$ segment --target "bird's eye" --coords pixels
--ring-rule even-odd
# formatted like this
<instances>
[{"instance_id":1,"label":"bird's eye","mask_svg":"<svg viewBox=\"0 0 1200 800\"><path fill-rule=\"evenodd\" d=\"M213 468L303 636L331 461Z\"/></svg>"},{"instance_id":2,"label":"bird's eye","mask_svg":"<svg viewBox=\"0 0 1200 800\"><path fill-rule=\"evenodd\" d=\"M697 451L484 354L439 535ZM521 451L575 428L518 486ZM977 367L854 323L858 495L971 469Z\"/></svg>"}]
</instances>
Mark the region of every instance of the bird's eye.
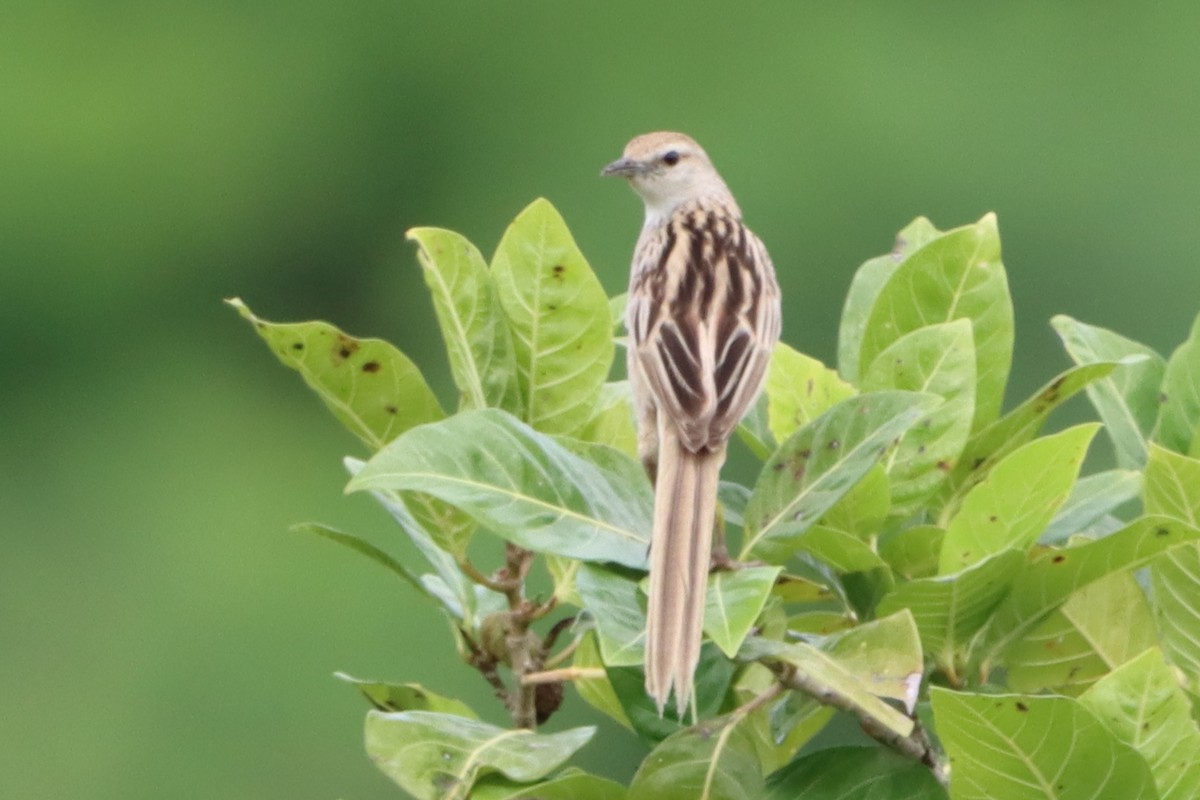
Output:
<instances>
[{"instance_id":1,"label":"bird's eye","mask_svg":"<svg viewBox=\"0 0 1200 800\"><path fill-rule=\"evenodd\" d=\"M676 151L673 150L666 153L662 156L662 161L669 166L674 166L680 161L680 154Z\"/></svg>"}]
</instances>

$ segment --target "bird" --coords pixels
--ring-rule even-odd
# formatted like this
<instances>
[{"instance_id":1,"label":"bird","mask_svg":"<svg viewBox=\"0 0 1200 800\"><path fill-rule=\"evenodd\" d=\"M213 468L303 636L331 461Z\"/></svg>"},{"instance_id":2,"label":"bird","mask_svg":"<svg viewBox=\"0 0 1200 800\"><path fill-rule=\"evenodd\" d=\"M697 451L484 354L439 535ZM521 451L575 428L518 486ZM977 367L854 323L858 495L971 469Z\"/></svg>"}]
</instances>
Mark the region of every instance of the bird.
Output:
<instances>
[{"instance_id":1,"label":"bird","mask_svg":"<svg viewBox=\"0 0 1200 800\"><path fill-rule=\"evenodd\" d=\"M663 131L640 135L628 142L621 158L602 168L601 175L625 178L644 203L645 219L632 258L626 316L628 375L637 427L638 454L655 490L645 643L645 688L662 717L673 689L680 718L689 707L695 719L694 681L702 643L705 600L716 519L717 489L729 437L757 398L781 327L780 292L772 262L762 241L743 223L741 209L703 148L686 134Z\"/></svg>"}]
</instances>

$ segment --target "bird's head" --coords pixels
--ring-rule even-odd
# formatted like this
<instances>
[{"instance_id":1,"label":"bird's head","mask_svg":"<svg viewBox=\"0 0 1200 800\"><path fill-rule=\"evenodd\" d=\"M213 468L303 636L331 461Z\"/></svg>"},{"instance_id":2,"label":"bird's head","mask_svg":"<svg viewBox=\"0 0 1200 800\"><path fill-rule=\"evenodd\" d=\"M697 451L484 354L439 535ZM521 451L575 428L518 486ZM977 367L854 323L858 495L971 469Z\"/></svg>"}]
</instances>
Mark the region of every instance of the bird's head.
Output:
<instances>
[{"instance_id":1,"label":"bird's head","mask_svg":"<svg viewBox=\"0 0 1200 800\"><path fill-rule=\"evenodd\" d=\"M733 203L727 187L713 166L706 152L689 135L673 132L654 132L635 137L627 145L621 158L607 165L601 172L601 176L618 176L628 179L632 187L644 200L648 224L669 217L676 208L691 201L708 200L726 203Z\"/></svg>"}]
</instances>

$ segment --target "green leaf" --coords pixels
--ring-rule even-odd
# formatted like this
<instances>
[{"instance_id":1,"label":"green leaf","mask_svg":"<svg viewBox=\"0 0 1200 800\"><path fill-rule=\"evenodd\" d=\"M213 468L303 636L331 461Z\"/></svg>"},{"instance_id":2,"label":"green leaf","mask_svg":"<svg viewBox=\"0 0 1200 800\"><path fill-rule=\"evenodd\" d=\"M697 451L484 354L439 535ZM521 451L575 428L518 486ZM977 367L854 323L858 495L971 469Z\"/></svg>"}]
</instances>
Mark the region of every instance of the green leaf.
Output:
<instances>
[{"instance_id":1,"label":"green leaf","mask_svg":"<svg viewBox=\"0 0 1200 800\"><path fill-rule=\"evenodd\" d=\"M625 320L628 302L628 293L624 292L610 297L608 302L612 327L615 333L622 330Z\"/></svg>"},{"instance_id":2,"label":"green leaf","mask_svg":"<svg viewBox=\"0 0 1200 800\"><path fill-rule=\"evenodd\" d=\"M1136 471L1116 469L1086 476L1078 480L1066 502L1039 538L1041 542L1049 544L1062 542L1072 536L1085 531L1123 505L1139 496L1142 490L1142 474Z\"/></svg>"},{"instance_id":3,"label":"green leaf","mask_svg":"<svg viewBox=\"0 0 1200 800\"><path fill-rule=\"evenodd\" d=\"M1197 630L1197 622L1200 618L1200 545L1194 542L1165 553L1151 562L1149 573L1154 602L1153 607L1156 625L1163 647L1172 663L1186 676L1187 687L1193 694L1200 694L1200 634Z\"/></svg>"},{"instance_id":4,"label":"green leaf","mask_svg":"<svg viewBox=\"0 0 1200 800\"><path fill-rule=\"evenodd\" d=\"M820 521L822 525L849 533L863 540L872 540L880 531L891 507L890 483L883 465L877 463L845 494L823 515Z\"/></svg>"},{"instance_id":5,"label":"green leaf","mask_svg":"<svg viewBox=\"0 0 1200 800\"><path fill-rule=\"evenodd\" d=\"M488 776L480 780L470 794L470 800L625 800L627 794L625 788L618 783L569 768L561 774L547 781L531 785L523 785L492 776Z\"/></svg>"},{"instance_id":6,"label":"green leaf","mask_svg":"<svg viewBox=\"0 0 1200 800\"><path fill-rule=\"evenodd\" d=\"M892 568L897 575L907 580L932 576L936 574L945 530L933 525L918 525L894 534L880 543L880 555Z\"/></svg>"},{"instance_id":7,"label":"green leaf","mask_svg":"<svg viewBox=\"0 0 1200 800\"><path fill-rule=\"evenodd\" d=\"M718 498L725 522L740 527L744 522L744 514L751 492L748 488L730 481L720 481L718 488Z\"/></svg>"},{"instance_id":8,"label":"green leaf","mask_svg":"<svg viewBox=\"0 0 1200 800\"><path fill-rule=\"evenodd\" d=\"M1163 554L1152 562L1149 573L1154 596L1154 616L1164 648L1171 659L1187 676L1191 690L1200 692L1200 635L1197 631L1196 620L1200 618L1200 544L1192 544ZM1151 443L1144 478L1144 503L1147 513L1167 515L1184 521L1193 526L1200 526L1200 460L1178 454Z\"/></svg>"},{"instance_id":9,"label":"green leaf","mask_svg":"<svg viewBox=\"0 0 1200 800\"><path fill-rule=\"evenodd\" d=\"M885 566L883 559L866 543L852 534L823 525L815 525L803 534L798 541L798 550L808 553L832 567L839 573L861 572Z\"/></svg>"},{"instance_id":10,"label":"green leaf","mask_svg":"<svg viewBox=\"0 0 1200 800\"><path fill-rule=\"evenodd\" d=\"M880 800L937 800L948 796L927 766L880 747L833 747L806 755L769 777L767 800Z\"/></svg>"},{"instance_id":11,"label":"green leaf","mask_svg":"<svg viewBox=\"0 0 1200 800\"><path fill-rule=\"evenodd\" d=\"M1093 713L1116 738L1140 753L1148 763L1162 800L1192 800L1200 796L1200 730L1192 718L1190 702L1175 680L1160 651L1152 648L1100 680L1080 698L1080 702Z\"/></svg>"},{"instance_id":12,"label":"green leaf","mask_svg":"<svg viewBox=\"0 0 1200 800\"><path fill-rule=\"evenodd\" d=\"M787 692L773 702L752 712L740 725L753 742L763 774L770 774L787 764L803 746L821 731L834 715L835 710L802 693ZM739 704L748 703L777 681L774 675L762 664L748 664L740 673L734 688L734 699Z\"/></svg>"},{"instance_id":13,"label":"green leaf","mask_svg":"<svg viewBox=\"0 0 1200 800\"><path fill-rule=\"evenodd\" d=\"M580 457L549 436L541 434L501 410L487 409L459 413L452 418L408 431L375 456L350 483L346 490L412 490L425 492L459 508L497 535L528 549L588 560L610 561L638 568L645 563L653 500L640 464L610 449L609 463L603 466Z\"/></svg>"},{"instance_id":14,"label":"green leaf","mask_svg":"<svg viewBox=\"0 0 1200 800\"><path fill-rule=\"evenodd\" d=\"M1195 445L1195 435L1200 423L1200 316L1196 317L1188 339L1173 352L1166 365L1161 388L1164 397L1155 437L1163 445L1178 452L1185 453Z\"/></svg>"},{"instance_id":15,"label":"green leaf","mask_svg":"<svg viewBox=\"0 0 1200 800\"><path fill-rule=\"evenodd\" d=\"M628 381L603 384L591 417L578 434L578 438L614 448L632 457L637 457L637 435L631 403L631 393Z\"/></svg>"},{"instance_id":16,"label":"green leaf","mask_svg":"<svg viewBox=\"0 0 1200 800\"><path fill-rule=\"evenodd\" d=\"M732 571L720 571L709 576L704 617L704 631L728 657L734 657L765 605L776 579L782 570L782 567L751 567Z\"/></svg>"},{"instance_id":17,"label":"green leaf","mask_svg":"<svg viewBox=\"0 0 1200 800\"><path fill-rule=\"evenodd\" d=\"M838 370L845 380L855 383L859 380L862 337L870 314L880 293L892 275L909 255L940 234L927 218L918 217L898 234L892 252L869 260L856 271L847 295L839 327Z\"/></svg>"},{"instance_id":18,"label":"green leaf","mask_svg":"<svg viewBox=\"0 0 1200 800\"><path fill-rule=\"evenodd\" d=\"M1072 593L1097 580L1113 573L1142 566L1157 555L1186 542L1200 538L1200 530L1168 517L1148 516L1140 518L1121 530L1097 541L1063 549L1051 549L1036 558L1018 573L1011 590L996 611L987 632L987 648L984 669L985 675L991 662L1011 644L1067 599Z\"/></svg>"},{"instance_id":19,"label":"green leaf","mask_svg":"<svg viewBox=\"0 0 1200 800\"><path fill-rule=\"evenodd\" d=\"M447 608L453 617L463 620L470 626L473 620L474 596L471 583L464 574L453 556L437 542L431 533L410 511L404 499L394 492L371 492L372 497L390 514L436 572L436 576L424 575L421 580L426 591L438 598ZM343 462L351 476L357 475L366 464L358 459L346 458ZM407 499L411 501L417 495L409 494Z\"/></svg>"},{"instance_id":20,"label":"green leaf","mask_svg":"<svg viewBox=\"0 0 1200 800\"><path fill-rule=\"evenodd\" d=\"M736 432L739 438L749 449L754 456L760 460L766 460L777 447L774 437L769 430L768 411L768 397L761 393L751 405L737 427Z\"/></svg>"},{"instance_id":21,"label":"green leaf","mask_svg":"<svg viewBox=\"0 0 1200 800\"><path fill-rule=\"evenodd\" d=\"M442 419L444 414L417 367L392 345L377 339L357 339L324 322L276 324L259 319L237 298L226 301L252 323L283 364L298 371L338 420L373 451L380 449L395 437L415 426ZM426 496L410 495L407 499L410 509L444 548L457 554L464 552L473 530L468 519Z\"/></svg>"},{"instance_id":22,"label":"green leaf","mask_svg":"<svg viewBox=\"0 0 1200 800\"><path fill-rule=\"evenodd\" d=\"M1013 644L1004 654L1008 687L1016 691L1034 693L1047 689L1073 694L1157 643L1154 622L1149 605L1142 590L1129 572L1118 572L1100 579L1072 594L1064 604Z\"/></svg>"},{"instance_id":23,"label":"green leaf","mask_svg":"<svg viewBox=\"0 0 1200 800\"><path fill-rule=\"evenodd\" d=\"M593 736L595 727L577 728L553 734L537 734L524 729L509 730L478 721L447 714L423 711L385 712L370 711L367 716L365 737L368 755L380 770L418 800L465 800L476 780L484 774L498 773L514 781L531 782L543 778L569 758Z\"/></svg>"},{"instance_id":24,"label":"green leaf","mask_svg":"<svg viewBox=\"0 0 1200 800\"><path fill-rule=\"evenodd\" d=\"M820 646L835 658L844 669L858 677L861 686L875 696L899 700L910 714L916 704L924 669L922 648L914 618L907 608L857 626L831 637Z\"/></svg>"},{"instance_id":25,"label":"green leaf","mask_svg":"<svg viewBox=\"0 0 1200 800\"><path fill-rule=\"evenodd\" d=\"M657 705L645 690L644 671L639 667L616 667L608 670L609 679L617 696L635 731L645 740L656 743L685 728L687 723L667 716L660 716ZM734 664L722 654L715 644L706 641L701 648L700 658L696 669L694 691L696 719L705 719L716 716L724 706L734 674Z\"/></svg>"},{"instance_id":26,"label":"green leaf","mask_svg":"<svg viewBox=\"0 0 1200 800\"><path fill-rule=\"evenodd\" d=\"M581 698L591 706L610 717L627 729L633 730L632 724L625 712L606 674L604 677L592 677L575 679L572 683ZM580 640L573 657L573 666L580 669L589 669L604 668L595 634L589 633Z\"/></svg>"},{"instance_id":27,"label":"green leaf","mask_svg":"<svg viewBox=\"0 0 1200 800\"><path fill-rule=\"evenodd\" d=\"M475 246L459 234L438 228L413 228L405 236L418 245L418 258L425 282L429 288L447 352L454 381L460 392L460 408L498 407L519 414L522 408L511 336L491 274L483 257Z\"/></svg>"},{"instance_id":28,"label":"green leaf","mask_svg":"<svg viewBox=\"0 0 1200 800\"><path fill-rule=\"evenodd\" d=\"M1108 376L1122 362L1106 361L1073 367L1055 378L1007 414L974 435L969 439L960 458L951 471L947 485L948 494L961 495L981 481L998 461L1036 436L1051 412L1092 382Z\"/></svg>"},{"instance_id":29,"label":"green leaf","mask_svg":"<svg viewBox=\"0 0 1200 800\"><path fill-rule=\"evenodd\" d=\"M769 427L775 441L783 442L798 429L804 426L839 402L857 394L853 387L839 378L836 372L825 366L819 361L797 351L784 343L778 343L773 351L764 384L767 401Z\"/></svg>"},{"instance_id":30,"label":"green leaf","mask_svg":"<svg viewBox=\"0 0 1200 800\"><path fill-rule=\"evenodd\" d=\"M974 695L933 688L932 704L940 738L951 760L951 797L955 800L1027 800L1034 797L1050 800L1097 800L1107 798L1126 800L1155 800L1158 796L1146 762L1131 748L1116 739L1086 708L1071 698L1021 695Z\"/></svg>"},{"instance_id":31,"label":"green leaf","mask_svg":"<svg viewBox=\"0 0 1200 800\"><path fill-rule=\"evenodd\" d=\"M297 371L338 420L374 452L409 428L444 417L444 413L417 367L400 351L382 340L353 338L326 322L310 322L283 324L267 322L255 316L239 298L225 301L248 320L284 365Z\"/></svg>"},{"instance_id":32,"label":"green leaf","mask_svg":"<svg viewBox=\"0 0 1200 800\"><path fill-rule=\"evenodd\" d=\"M539 198L522 211L505 232L491 264L500 302L510 323L518 373L525 401L524 421L541 432L571 435L587 424L613 360L612 315L606 294L573 239L563 219L548 201Z\"/></svg>"},{"instance_id":33,"label":"green leaf","mask_svg":"<svg viewBox=\"0 0 1200 800\"><path fill-rule=\"evenodd\" d=\"M816 578L784 573L779 577L773 590L773 594L785 603L808 603L835 599L835 594L825 582Z\"/></svg>"},{"instance_id":34,"label":"green leaf","mask_svg":"<svg viewBox=\"0 0 1200 800\"><path fill-rule=\"evenodd\" d=\"M1171 451L1151 443L1144 478L1144 505L1147 513L1173 516L1195 526L1200 525L1200 461Z\"/></svg>"},{"instance_id":35,"label":"green leaf","mask_svg":"<svg viewBox=\"0 0 1200 800\"><path fill-rule=\"evenodd\" d=\"M975 224L958 228L937 236L909 256L891 275L876 297L862 336L859 364L870 364L879 354L905 334L928 325L964 318L972 322L976 359L975 409L972 430L978 430L998 416L1012 359L1013 313L1001 253L995 214L988 214Z\"/></svg>"},{"instance_id":36,"label":"green leaf","mask_svg":"<svg viewBox=\"0 0 1200 800\"><path fill-rule=\"evenodd\" d=\"M1033 544L1069 496L1089 445L1099 426L1091 422L1028 443L1005 457L966 497L957 515L950 521L943 544L940 566L941 573L955 572L993 554L1009 549L1025 550Z\"/></svg>"},{"instance_id":37,"label":"green leaf","mask_svg":"<svg viewBox=\"0 0 1200 800\"><path fill-rule=\"evenodd\" d=\"M471 708L461 701L437 694L416 683L397 684L359 679L342 672L335 672L334 677L356 687L372 706L381 711L429 711L449 714L470 719L479 719Z\"/></svg>"},{"instance_id":38,"label":"green leaf","mask_svg":"<svg viewBox=\"0 0 1200 800\"><path fill-rule=\"evenodd\" d=\"M975 355L971 324L966 318L920 328L902 336L887 347L877 356L862 377L863 391L895 389L934 394L945 401L919 423L908 430L884 461L891 487L892 516L907 517L920 509L924 501L936 492L958 460L971 430L976 382Z\"/></svg>"},{"instance_id":39,"label":"green leaf","mask_svg":"<svg viewBox=\"0 0 1200 800\"><path fill-rule=\"evenodd\" d=\"M1115 447L1118 465L1124 468L1137 469L1144 465L1147 456L1146 441L1159 412L1159 389L1165 369L1164 360L1152 349L1102 328L1091 326L1064 315L1058 315L1050 320L1072 359L1078 364L1127 360L1107 377L1090 384L1087 388L1089 397L1096 408ZM1143 356L1143 360L1132 362L1128 356Z\"/></svg>"},{"instance_id":40,"label":"green leaf","mask_svg":"<svg viewBox=\"0 0 1200 800\"><path fill-rule=\"evenodd\" d=\"M956 574L916 579L899 585L878 604L877 613L881 615L893 614L902 609L911 611L925 651L946 674L956 679L961 675L972 640L987 622L995 608L1001 603L1024 562L1021 552L1011 550L991 556Z\"/></svg>"},{"instance_id":41,"label":"green leaf","mask_svg":"<svg viewBox=\"0 0 1200 800\"><path fill-rule=\"evenodd\" d=\"M763 779L751 740L738 724L740 717L732 716L711 720L673 734L658 745L646 758L634 776L629 791L629 800L760 800L763 788Z\"/></svg>"},{"instance_id":42,"label":"green leaf","mask_svg":"<svg viewBox=\"0 0 1200 800\"><path fill-rule=\"evenodd\" d=\"M292 526L291 531L316 535L338 543L369 558L397 575L423 594L428 593L419 578L405 566L384 551L358 536L346 533L318 523L303 523Z\"/></svg>"},{"instance_id":43,"label":"green leaf","mask_svg":"<svg viewBox=\"0 0 1200 800\"><path fill-rule=\"evenodd\" d=\"M644 657L645 613L638 601L638 584L611 570L585 563L576 574L576 587L596 625L597 637L604 664L609 667L641 665Z\"/></svg>"},{"instance_id":44,"label":"green leaf","mask_svg":"<svg viewBox=\"0 0 1200 800\"><path fill-rule=\"evenodd\" d=\"M795 547L797 537L813 524L865 475L887 450L891 443L939 402L938 398L906 392L880 392L844 400L798 431L764 464L747 509L742 559L752 554L772 560L784 560Z\"/></svg>"},{"instance_id":45,"label":"green leaf","mask_svg":"<svg viewBox=\"0 0 1200 800\"><path fill-rule=\"evenodd\" d=\"M753 637L747 640L738 656L739 660L779 662L795 667L800 674L821 687L822 697L839 698L856 706L872 716L885 728L901 736L907 736L912 732L913 723L911 719L881 700L864 687L862 677L855 668L859 662L852 661L845 663L835 656L804 642L785 643Z\"/></svg>"}]
</instances>

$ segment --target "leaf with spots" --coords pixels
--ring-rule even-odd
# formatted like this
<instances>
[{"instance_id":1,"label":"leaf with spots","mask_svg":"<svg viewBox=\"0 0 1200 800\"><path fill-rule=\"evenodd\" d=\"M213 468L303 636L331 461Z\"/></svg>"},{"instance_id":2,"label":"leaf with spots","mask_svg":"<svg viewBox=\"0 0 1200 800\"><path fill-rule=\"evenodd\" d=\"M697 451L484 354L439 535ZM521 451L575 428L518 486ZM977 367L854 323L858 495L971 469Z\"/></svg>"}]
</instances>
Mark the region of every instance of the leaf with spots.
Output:
<instances>
[{"instance_id":1,"label":"leaf with spots","mask_svg":"<svg viewBox=\"0 0 1200 800\"><path fill-rule=\"evenodd\" d=\"M1192 716L1190 702L1158 649L1149 649L1100 680L1079 699L1117 739L1132 747L1144 757L1148 763L1162 800L1192 800L1200 796L1200 730Z\"/></svg>"},{"instance_id":2,"label":"leaf with spots","mask_svg":"<svg viewBox=\"0 0 1200 800\"><path fill-rule=\"evenodd\" d=\"M906 609L911 612L925 652L943 672L953 680L960 678L968 661L971 643L1008 592L1024 561L1020 553L1010 550L989 557L955 574L921 578L902 583L880 601L876 614L887 615Z\"/></svg>"},{"instance_id":3,"label":"leaf with spots","mask_svg":"<svg viewBox=\"0 0 1200 800\"><path fill-rule=\"evenodd\" d=\"M976 361L976 390L972 430L979 430L999 415L1012 358L1014 329L1012 305L1001 255L995 214L987 214L977 223L940 234L909 255L891 274L874 300L862 337L859 365L868 365L882 352L907 333L929 325L963 319L971 321Z\"/></svg>"},{"instance_id":4,"label":"leaf with spots","mask_svg":"<svg viewBox=\"0 0 1200 800\"><path fill-rule=\"evenodd\" d=\"M579 455L551 436L539 432L497 408L462 412L448 419L410 430L378 453L348 485L347 491L390 490L423 492L463 511L486 529L519 546L541 552L594 561L610 561L633 567L644 567L651 525L653 497L640 463L610 448L592 444L596 460Z\"/></svg>"},{"instance_id":5,"label":"leaf with spots","mask_svg":"<svg viewBox=\"0 0 1200 800\"><path fill-rule=\"evenodd\" d=\"M491 264L499 299L511 329L519 379L525 403L523 420L541 432L573 435L589 421L614 357L611 310L605 292L574 241L562 218L549 202L540 198L522 211L505 232Z\"/></svg>"},{"instance_id":6,"label":"leaf with spots","mask_svg":"<svg viewBox=\"0 0 1200 800\"><path fill-rule=\"evenodd\" d=\"M1123 364L1105 377L1088 384L1087 393L1103 422L1116 452L1118 465L1124 468L1140 469L1147 459L1147 440L1159 414L1159 389L1165 369L1165 362L1153 349L1102 328L1085 324L1065 315L1052 317L1051 323L1071 358L1079 365L1118 361Z\"/></svg>"},{"instance_id":7,"label":"leaf with spots","mask_svg":"<svg viewBox=\"0 0 1200 800\"><path fill-rule=\"evenodd\" d=\"M966 492L986 477L991 468L1012 451L1035 438L1052 412L1092 382L1105 378L1123 362L1105 361L1070 368L1053 379L1024 401L1002 417L970 437L959 460L955 463L941 494L950 500L947 507L952 510Z\"/></svg>"},{"instance_id":8,"label":"leaf with spots","mask_svg":"<svg viewBox=\"0 0 1200 800\"><path fill-rule=\"evenodd\" d=\"M1007 456L966 496L960 509L948 525L942 548L940 570L943 574L955 572L993 554L1009 549L1026 550L1034 543L1069 496L1089 445L1099 428L1098 424L1088 423L1028 443Z\"/></svg>"},{"instance_id":9,"label":"leaf with spots","mask_svg":"<svg viewBox=\"0 0 1200 800\"><path fill-rule=\"evenodd\" d=\"M775 441L782 442L792 435L797 429L807 424L837 403L856 394L854 387L840 379L836 372L825 366L819 361L795 350L784 343L778 343L772 353L764 384L764 392L767 397L768 424Z\"/></svg>"},{"instance_id":10,"label":"leaf with spots","mask_svg":"<svg viewBox=\"0 0 1200 800\"><path fill-rule=\"evenodd\" d=\"M792 435L765 464L757 481L745 513L742 559L753 555L781 563L796 549L800 536L871 470L897 438L938 404L940 399L929 395L891 391L857 396L842 401Z\"/></svg>"},{"instance_id":11,"label":"leaf with spots","mask_svg":"<svg viewBox=\"0 0 1200 800\"><path fill-rule=\"evenodd\" d=\"M1034 693L1049 689L1073 695L1157 643L1153 615L1145 594L1131 573L1126 570L1104 577L1073 593L1064 604L1014 643L1004 654L1008 686L1016 691Z\"/></svg>"},{"instance_id":12,"label":"leaf with spots","mask_svg":"<svg viewBox=\"0 0 1200 800\"><path fill-rule=\"evenodd\" d=\"M935 493L958 461L970 433L973 415L976 383L976 358L970 322L965 318L920 328L899 338L878 355L862 376L863 391L904 390L934 394L945 401L904 434L898 445L889 452L883 462L889 477L893 517L908 517L920 509L926 499Z\"/></svg>"},{"instance_id":13,"label":"leaf with spots","mask_svg":"<svg viewBox=\"0 0 1200 800\"><path fill-rule=\"evenodd\" d=\"M1003 662L1005 650L1063 603L1076 591L1110 574L1138 568L1165 552L1200 539L1200 530L1175 519L1162 516L1146 516L1136 520L1121 530L1101 539L1070 547L1049 549L1029 562L1017 575L1008 594L996 610L987 629L982 651L982 674L986 677L992 665Z\"/></svg>"},{"instance_id":14,"label":"leaf with spots","mask_svg":"<svg viewBox=\"0 0 1200 800\"><path fill-rule=\"evenodd\" d=\"M378 339L361 339L350 336L326 322L272 323L259 318L238 298L226 301L255 326L256 331L285 366L296 370L340 422L372 451L378 450L401 433L413 427L445 416L419 370L405 355L388 343Z\"/></svg>"},{"instance_id":15,"label":"leaf with spots","mask_svg":"<svg viewBox=\"0 0 1200 800\"><path fill-rule=\"evenodd\" d=\"M1124 505L1139 497L1142 492L1142 474L1136 471L1115 469L1093 474L1080 478L1076 483L1069 497L1038 540L1045 544L1054 544L1064 542L1072 536L1089 532L1099 525L1106 525L1112 514Z\"/></svg>"},{"instance_id":16,"label":"leaf with spots","mask_svg":"<svg viewBox=\"0 0 1200 800\"><path fill-rule=\"evenodd\" d=\"M368 755L380 770L417 800L466 800L479 777L489 774L499 774L514 781L530 782L542 779L562 764L592 738L594 727L577 728L553 734L537 734L525 729L508 730L476 720L443 713L426 711L382 712L373 710L367 715L365 737Z\"/></svg>"},{"instance_id":17,"label":"leaf with spots","mask_svg":"<svg viewBox=\"0 0 1200 800\"><path fill-rule=\"evenodd\" d=\"M960 693L938 687L932 690L932 706L938 733L951 761L951 797L955 800L1116 800L1157 800L1158 796L1148 765L1135 750L1117 738L1082 704L1071 698L1009 694L991 695Z\"/></svg>"},{"instance_id":18,"label":"leaf with spots","mask_svg":"<svg viewBox=\"0 0 1200 800\"><path fill-rule=\"evenodd\" d=\"M1200 614L1200 544L1194 543L1167 552L1152 562L1149 571L1154 600L1154 616L1164 649L1171 661L1186 677L1191 691L1200 695L1200 630L1197 625ZM1145 474L1144 504L1148 513L1159 513L1183 520L1194 526L1200 526L1200 461L1151 444Z\"/></svg>"},{"instance_id":19,"label":"leaf with spots","mask_svg":"<svg viewBox=\"0 0 1200 800\"><path fill-rule=\"evenodd\" d=\"M484 259L476 247L459 234L439 228L413 228L405 236L418 245L418 259L433 301L455 384L460 391L460 407L465 409L497 407L519 415L522 409L511 335L492 276Z\"/></svg>"}]
</instances>

